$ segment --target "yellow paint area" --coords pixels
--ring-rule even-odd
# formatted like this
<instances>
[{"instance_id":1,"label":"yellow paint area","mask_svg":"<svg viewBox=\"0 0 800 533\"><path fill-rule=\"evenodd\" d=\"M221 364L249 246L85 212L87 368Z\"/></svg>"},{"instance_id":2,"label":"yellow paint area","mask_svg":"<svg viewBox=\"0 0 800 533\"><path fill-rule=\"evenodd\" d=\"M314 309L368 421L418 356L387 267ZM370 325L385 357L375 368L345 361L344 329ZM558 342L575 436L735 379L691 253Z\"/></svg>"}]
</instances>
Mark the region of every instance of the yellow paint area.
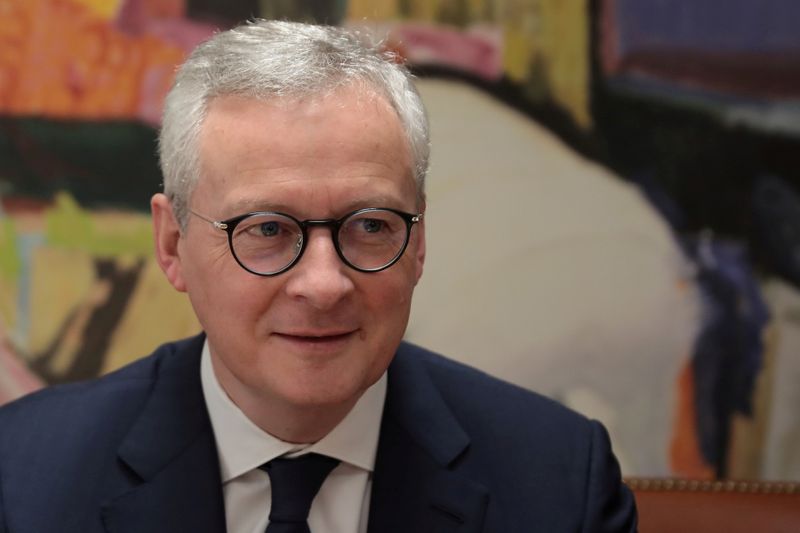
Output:
<instances>
[{"instance_id":1,"label":"yellow paint area","mask_svg":"<svg viewBox=\"0 0 800 533\"><path fill-rule=\"evenodd\" d=\"M58 349L51 361L50 370L56 373L63 373L73 364L75 355L83 345L86 327L95 309L107 301L112 289L109 282L96 277L95 262L97 258L112 258L120 269L130 269L142 258L153 257L150 216L142 214L114 212L96 212L83 209L68 193L58 193L53 206L38 220L43 220L44 244L33 251L30 268L31 282L29 299L30 325L25 351L35 356L46 351L58 340ZM4 320L13 325L16 321L13 314L17 301L2 297L0 305ZM146 337L147 333L143 330L140 335Z\"/></svg>"},{"instance_id":2,"label":"yellow paint area","mask_svg":"<svg viewBox=\"0 0 800 533\"><path fill-rule=\"evenodd\" d=\"M155 260L151 259L146 263L120 323L114 333L102 372L106 373L122 366L141 356L148 354L161 343L178 339L198 333L201 329L186 295L175 291L166 280Z\"/></svg>"},{"instance_id":3,"label":"yellow paint area","mask_svg":"<svg viewBox=\"0 0 800 533\"><path fill-rule=\"evenodd\" d=\"M365 19L383 21L397 18L398 14L398 0L349 0L348 7L347 18L355 22L359 22Z\"/></svg>"},{"instance_id":4,"label":"yellow paint area","mask_svg":"<svg viewBox=\"0 0 800 533\"><path fill-rule=\"evenodd\" d=\"M588 6L586 0L541 0L541 15L543 19L541 49L549 67L547 72L553 98L570 112L578 124L586 129L591 126L589 106L590 61L589 54L589 29Z\"/></svg>"},{"instance_id":5,"label":"yellow paint area","mask_svg":"<svg viewBox=\"0 0 800 533\"><path fill-rule=\"evenodd\" d=\"M551 101L568 112L580 127L587 129L592 125L589 107L590 60L589 53L589 17L587 0L516 0L510 3L497 0L466 0L459 2L448 0L350 0L348 18L355 23L365 20L388 21L400 19L401 3L408 10L408 21L442 24L453 18L462 19L469 25L491 24L499 26L503 35L503 69L507 76L521 86L526 97L537 103Z\"/></svg>"},{"instance_id":6,"label":"yellow paint area","mask_svg":"<svg viewBox=\"0 0 800 533\"><path fill-rule=\"evenodd\" d=\"M354 22L358 22L364 19L378 21L384 21L397 20L403 18L419 22L435 22L442 11L442 7L447 3L435 0L349 0L347 17Z\"/></svg>"},{"instance_id":7,"label":"yellow paint area","mask_svg":"<svg viewBox=\"0 0 800 533\"><path fill-rule=\"evenodd\" d=\"M410 18L420 22L435 22L438 15L442 14L442 6L448 2L422 0L405 0L410 10Z\"/></svg>"},{"instance_id":8,"label":"yellow paint area","mask_svg":"<svg viewBox=\"0 0 800 533\"><path fill-rule=\"evenodd\" d=\"M518 83L523 82L528 75L533 58L533 51L530 42L530 34L526 31L523 24L505 27L504 32L503 64L505 72L509 78Z\"/></svg>"},{"instance_id":9,"label":"yellow paint area","mask_svg":"<svg viewBox=\"0 0 800 533\"><path fill-rule=\"evenodd\" d=\"M37 249L33 254L31 267L30 308L31 316L27 352L36 355L47 349L66 322L70 314L86 304L88 300L102 296L94 286L95 280L95 272L91 255L81 250L69 250L44 246ZM82 329L79 319L67 333L60 352L54 362L53 370L63 370L69 366L70 358L81 341Z\"/></svg>"},{"instance_id":10,"label":"yellow paint area","mask_svg":"<svg viewBox=\"0 0 800 533\"><path fill-rule=\"evenodd\" d=\"M123 0L71 0L76 4L84 6L95 15L105 20L109 20L115 17L121 5Z\"/></svg>"},{"instance_id":11,"label":"yellow paint area","mask_svg":"<svg viewBox=\"0 0 800 533\"><path fill-rule=\"evenodd\" d=\"M9 218L0 218L0 279L10 282L14 282L18 278L21 268L20 259L18 253L16 241L16 233L13 221Z\"/></svg>"},{"instance_id":12,"label":"yellow paint area","mask_svg":"<svg viewBox=\"0 0 800 533\"><path fill-rule=\"evenodd\" d=\"M529 4L505 13L504 30L504 70L511 79L527 87L529 96L539 99L551 98L557 104L568 111L579 126L588 129L591 125L589 105L590 62L589 53L589 29L588 6L586 0L529 0Z\"/></svg>"},{"instance_id":13,"label":"yellow paint area","mask_svg":"<svg viewBox=\"0 0 800 533\"><path fill-rule=\"evenodd\" d=\"M8 331L11 325L16 324L17 318L16 303L17 305L18 291L17 286L9 281L0 277L0 330Z\"/></svg>"}]
</instances>

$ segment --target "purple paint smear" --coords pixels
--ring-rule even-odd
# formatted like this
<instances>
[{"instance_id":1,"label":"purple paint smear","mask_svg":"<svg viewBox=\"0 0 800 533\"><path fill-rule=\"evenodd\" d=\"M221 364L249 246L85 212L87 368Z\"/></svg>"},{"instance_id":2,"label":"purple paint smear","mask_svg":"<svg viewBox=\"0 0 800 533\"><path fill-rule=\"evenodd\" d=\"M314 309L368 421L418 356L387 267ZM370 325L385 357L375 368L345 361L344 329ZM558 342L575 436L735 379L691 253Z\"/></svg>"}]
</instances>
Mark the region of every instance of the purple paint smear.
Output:
<instances>
[{"instance_id":1,"label":"purple paint smear","mask_svg":"<svg viewBox=\"0 0 800 533\"><path fill-rule=\"evenodd\" d=\"M796 0L616 0L618 36L621 56L636 50L659 48L693 49L710 52L800 52L800 1Z\"/></svg>"}]
</instances>

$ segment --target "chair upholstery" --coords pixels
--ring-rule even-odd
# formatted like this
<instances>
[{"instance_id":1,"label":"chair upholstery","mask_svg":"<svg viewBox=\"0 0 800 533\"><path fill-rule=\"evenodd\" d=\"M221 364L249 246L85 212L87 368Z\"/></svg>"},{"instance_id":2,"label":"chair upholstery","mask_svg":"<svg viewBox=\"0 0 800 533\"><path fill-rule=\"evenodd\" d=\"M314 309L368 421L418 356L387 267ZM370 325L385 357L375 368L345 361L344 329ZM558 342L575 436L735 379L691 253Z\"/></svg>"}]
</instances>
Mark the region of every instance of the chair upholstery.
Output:
<instances>
[{"instance_id":1,"label":"chair upholstery","mask_svg":"<svg viewBox=\"0 0 800 533\"><path fill-rule=\"evenodd\" d=\"M800 484L777 482L707 481L677 479L659 479L629 478L625 481L635 494L639 515L639 533L800 533Z\"/></svg>"}]
</instances>

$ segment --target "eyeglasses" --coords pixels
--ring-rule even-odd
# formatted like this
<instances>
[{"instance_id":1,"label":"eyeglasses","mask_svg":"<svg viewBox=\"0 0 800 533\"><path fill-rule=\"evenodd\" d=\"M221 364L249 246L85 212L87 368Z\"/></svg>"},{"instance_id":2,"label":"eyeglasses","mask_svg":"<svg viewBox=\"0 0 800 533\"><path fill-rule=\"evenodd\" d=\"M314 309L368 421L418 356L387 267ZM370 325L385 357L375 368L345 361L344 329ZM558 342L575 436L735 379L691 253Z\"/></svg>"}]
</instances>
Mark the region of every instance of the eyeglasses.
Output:
<instances>
[{"instance_id":1,"label":"eyeglasses","mask_svg":"<svg viewBox=\"0 0 800 533\"><path fill-rule=\"evenodd\" d=\"M398 261L407 247L412 226L420 221L423 214L412 214L389 208L364 208L352 212L338 219L299 220L285 213L264 211L248 213L219 221L208 218L190 209L190 213L227 233L231 253L240 266L251 273L262 276L274 276L287 271L299 261L305 251L309 227L320 226L329 227L336 252L346 265L360 272L377 272L388 268Z\"/></svg>"}]
</instances>

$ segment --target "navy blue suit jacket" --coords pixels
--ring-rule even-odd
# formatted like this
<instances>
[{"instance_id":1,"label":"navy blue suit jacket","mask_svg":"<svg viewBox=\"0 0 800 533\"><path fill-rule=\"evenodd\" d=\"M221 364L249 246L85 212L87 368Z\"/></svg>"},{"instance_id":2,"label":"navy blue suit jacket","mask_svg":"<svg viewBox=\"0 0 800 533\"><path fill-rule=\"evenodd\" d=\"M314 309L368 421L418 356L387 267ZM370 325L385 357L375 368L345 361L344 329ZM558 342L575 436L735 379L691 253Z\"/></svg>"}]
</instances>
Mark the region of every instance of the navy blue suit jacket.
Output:
<instances>
[{"instance_id":1,"label":"navy blue suit jacket","mask_svg":"<svg viewBox=\"0 0 800 533\"><path fill-rule=\"evenodd\" d=\"M414 346L403 343L389 369L387 397L374 475L369 520L369 533L465 532L626 532L635 530L635 509L631 493L621 485L619 471L604 428L544 398ZM199 366L203 335L160 347L155 353L99 380L47 389L0 408L0 533L155 533L159 532L224 533L225 521L217 452L201 388Z\"/></svg>"}]
</instances>

